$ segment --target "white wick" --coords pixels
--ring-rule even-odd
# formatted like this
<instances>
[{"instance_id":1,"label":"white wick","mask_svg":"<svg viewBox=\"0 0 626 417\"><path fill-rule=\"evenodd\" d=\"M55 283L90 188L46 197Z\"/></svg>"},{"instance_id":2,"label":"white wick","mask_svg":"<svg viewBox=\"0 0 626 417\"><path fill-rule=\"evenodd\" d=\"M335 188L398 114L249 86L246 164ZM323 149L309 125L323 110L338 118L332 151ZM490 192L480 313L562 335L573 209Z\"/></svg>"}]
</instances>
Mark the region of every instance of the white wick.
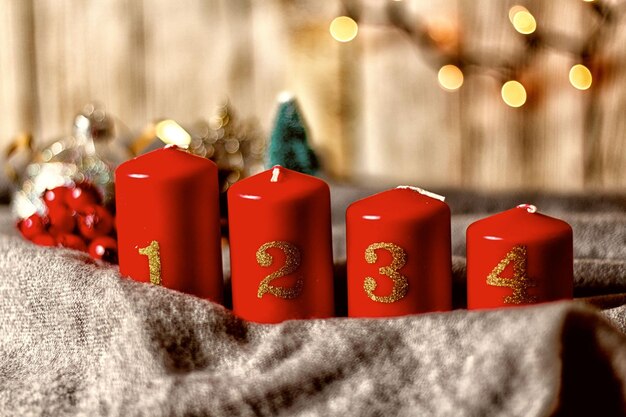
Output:
<instances>
[{"instance_id":1,"label":"white wick","mask_svg":"<svg viewBox=\"0 0 626 417\"><path fill-rule=\"evenodd\" d=\"M270 180L270 182L278 182L278 178L280 173L280 166L275 166L272 171L272 176Z\"/></svg>"},{"instance_id":2,"label":"white wick","mask_svg":"<svg viewBox=\"0 0 626 417\"><path fill-rule=\"evenodd\" d=\"M445 197L428 191L421 188L412 186L405 185L401 185L396 187L398 189L406 189L414 191L426 196L442 201L445 201Z\"/></svg>"},{"instance_id":3,"label":"white wick","mask_svg":"<svg viewBox=\"0 0 626 417\"><path fill-rule=\"evenodd\" d=\"M528 213L533 213L537 212L537 207L533 205L529 204L521 204L516 207L526 209Z\"/></svg>"}]
</instances>

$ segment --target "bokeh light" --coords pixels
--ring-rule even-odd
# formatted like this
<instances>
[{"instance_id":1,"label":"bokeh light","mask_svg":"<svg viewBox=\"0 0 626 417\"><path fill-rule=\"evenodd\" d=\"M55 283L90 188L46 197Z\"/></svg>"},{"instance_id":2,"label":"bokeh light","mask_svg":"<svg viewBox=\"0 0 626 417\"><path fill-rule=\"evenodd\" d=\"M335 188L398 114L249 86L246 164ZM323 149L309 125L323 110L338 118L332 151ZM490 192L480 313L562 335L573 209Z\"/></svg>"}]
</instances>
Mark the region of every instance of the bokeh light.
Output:
<instances>
[{"instance_id":1,"label":"bokeh light","mask_svg":"<svg viewBox=\"0 0 626 417\"><path fill-rule=\"evenodd\" d=\"M585 90L591 87L592 81L592 75L590 70L585 66L581 64L576 64L570 69L569 76L569 80L572 85L576 88L580 90Z\"/></svg>"},{"instance_id":2,"label":"bokeh light","mask_svg":"<svg viewBox=\"0 0 626 417\"><path fill-rule=\"evenodd\" d=\"M445 89L451 91L456 90L462 86L464 79L463 73L457 66L453 65L445 65L438 71L438 80L441 86Z\"/></svg>"},{"instance_id":3,"label":"bokeh light","mask_svg":"<svg viewBox=\"0 0 626 417\"><path fill-rule=\"evenodd\" d=\"M347 16L341 16L336 18L331 22L329 30L332 37L336 40L342 42L348 42L352 40L357 36L358 30L358 24L351 18Z\"/></svg>"},{"instance_id":4,"label":"bokeh light","mask_svg":"<svg viewBox=\"0 0 626 417\"><path fill-rule=\"evenodd\" d=\"M527 94L525 88L520 82L512 80L507 82L502 86L501 93L502 98L504 102L508 105L512 107L520 107L525 104L527 98Z\"/></svg>"},{"instance_id":5,"label":"bokeh light","mask_svg":"<svg viewBox=\"0 0 626 417\"><path fill-rule=\"evenodd\" d=\"M173 144L183 148L187 148L191 142L191 137L187 131L174 120L163 120L155 126L156 136L166 144Z\"/></svg>"},{"instance_id":6,"label":"bokeh light","mask_svg":"<svg viewBox=\"0 0 626 417\"><path fill-rule=\"evenodd\" d=\"M427 35L434 41L437 48L445 54L454 55L458 55L459 37L459 30L458 23L448 17L438 16L429 18L425 25Z\"/></svg>"},{"instance_id":7,"label":"bokeh light","mask_svg":"<svg viewBox=\"0 0 626 417\"><path fill-rule=\"evenodd\" d=\"M514 23L514 16L519 12L525 11L523 12L528 12L528 10L523 6L519 5L515 5L511 7L508 14L509 19L512 24Z\"/></svg>"},{"instance_id":8,"label":"bokeh light","mask_svg":"<svg viewBox=\"0 0 626 417\"><path fill-rule=\"evenodd\" d=\"M533 33L536 29L537 25L536 21L534 17L530 12L526 11L519 11L514 14L513 19L513 25L515 29L520 33L525 34L529 34Z\"/></svg>"}]
</instances>

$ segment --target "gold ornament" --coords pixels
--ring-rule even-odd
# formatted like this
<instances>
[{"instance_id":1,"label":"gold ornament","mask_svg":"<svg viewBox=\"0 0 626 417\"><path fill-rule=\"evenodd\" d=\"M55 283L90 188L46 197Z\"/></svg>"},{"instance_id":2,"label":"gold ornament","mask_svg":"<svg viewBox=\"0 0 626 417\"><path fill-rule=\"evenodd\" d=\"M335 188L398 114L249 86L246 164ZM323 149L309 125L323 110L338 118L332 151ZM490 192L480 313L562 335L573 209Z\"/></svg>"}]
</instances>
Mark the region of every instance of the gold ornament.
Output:
<instances>
[{"instance_id":1,"label":"gold ornament","mask_svg":"<svg viewBox=\"0 0 626 417\"><path fill-rule=\"evenodd\" d=\"M173 144L186 149L191 153L214 161L218 165L221 191L225 192L231 185L240 179L260 172L264 169L265 141L257 122L251 118L240 120L227 100L225 103L218 105L215 114L208 122L200 121L188 128L182 126L174 120L168 119L159 120L145 127L129 146L129 150L135 155L143 154L162 147L168 144Z\"/></svg>"},{"instance_id":2,"label":"gold ornament","mask_svg":"<svg viewBox=\"0 0 626 417\"><path fill-rule=\"evenodd\" d=\"M191 153L208 158L215 162L218 166L221 191L225 192L230 186L240 179L256 174L264 169L265 140L257 123L254 119L239 119L228 101L217 106L215 114L208 123L204 122L197 123L191 131L191 142L188 149Z\"/></svg>"},{"instance_id":3,"label":"gold ornament","mask_svg":"<svg viewBox=\"0 0 626 417\"><path fill-rule=\"evenodd\" d=\"M47 209L41 197L45 190L61 186L72 186L77 183L87 181L94 185L102 194L106 204L112 200L114 192L113 182L115 166L128 158L126 149L113 140L115 136L113 119L99 106L90 103L74 119L72 135L61 138L38 150L31 146L22 145L21 149L29 151L28 159L30 163L22 170L13 169L15 182L22 183L13 196L13 213L20 218L25 218L35 213L45 214ZM11 146L7 152L15 152L15 146ZM23 143L30 144L30 140L23 139Z\"/></svg>"}]
</instances>

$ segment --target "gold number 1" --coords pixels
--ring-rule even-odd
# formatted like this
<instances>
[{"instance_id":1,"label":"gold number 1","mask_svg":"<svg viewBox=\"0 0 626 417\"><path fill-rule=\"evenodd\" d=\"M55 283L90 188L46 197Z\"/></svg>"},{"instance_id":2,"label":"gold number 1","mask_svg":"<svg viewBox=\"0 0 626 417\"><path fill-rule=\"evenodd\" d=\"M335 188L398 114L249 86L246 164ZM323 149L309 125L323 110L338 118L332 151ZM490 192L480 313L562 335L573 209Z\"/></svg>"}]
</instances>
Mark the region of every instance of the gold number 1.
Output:
<instances>
[{"instance_id":1,"label":"gold number 1","mask_svg":"<svg viewBox=\"0 0 626 417\"><path fill-rule=\"evenodd\" d=\"M525 246L515 246L505 256L491 272L487 277L486 281L488 285L500 287L509 287L513 290L512 294L504 297L504 304L512 304L533 303L537 301L536 297L528 294L528 288L536 286L536 283L528 277L526 266L527 260L527 250ZM501 277L503 270L513 261L513 277L509 278Z\"/></svg>"},{"instance_id":2,"label":"gold number 1","mask_svg":"<svg viewBox=\"0 0 626 417\"><path fill-rule=\"evenodd\" d=\"M150 280L151 283L155 285L161 285L161 270L160 247L158 241L153 240L149 245L143 248L138 248L139 254L144 255L148 257Z\"/></svg>"},{"instance_id":3,"label":"gold number 1","mask_svg":"<svg viewBox=\"0 0 626 417\"><path fill-rule=\"evenodd\" d=\"M392 254L392 260L391 265L380 267L379 270L380 274L387 276L393 281L394 285L391 294L384 296L378 296L373 293L377 286L376 281L371 277L366 277L364 283L364 289L369 298L376 302L385 303L393 303L405 297L408 291L408 282L407 278L398 272L406 263L406 252L399 246L393 243L381 242L370 244L365 251L365 258L368 263L373 264L377 261L377 256L375 250L380 249L384 249Z\"/></svg>"}]
</instances>

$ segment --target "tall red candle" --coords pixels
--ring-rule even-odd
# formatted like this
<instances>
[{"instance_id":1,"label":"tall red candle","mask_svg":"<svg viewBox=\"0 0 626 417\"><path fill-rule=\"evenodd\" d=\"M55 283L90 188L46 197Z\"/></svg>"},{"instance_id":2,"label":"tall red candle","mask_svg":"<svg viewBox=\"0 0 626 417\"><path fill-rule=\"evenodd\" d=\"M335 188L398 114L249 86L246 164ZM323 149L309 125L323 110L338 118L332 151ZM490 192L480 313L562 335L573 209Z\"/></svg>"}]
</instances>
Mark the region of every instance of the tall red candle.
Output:
<instances>
[{"instance_id":1,"label":"tall red candle","mask_svg":"<svg viewBox=\"0 0 626 417\"><path fill-rule=\"evenodd\" d=\"M235 314L245 319L257 322L274 323L290 319L299 319L332 316L334 311L330 200L329 186L320 179L280 167L274 168L238 182L229 189L228 195L233 307Z\"/></svg>"},{"instance_id":2,"label":"tall red candle","mask_svg":"<svg viewBox=\"0 0 626 417\"><path fill-rule=\"evenodd\" d=\"M119 264L121 273L138 281L148 282L216 301L221 301L223 288L221 256L221 242L219 222L219 198L217 166L211 161L191 154L174 146L169 146L151 152L121 164L116 171L116 197Z\"/></svg>"},{"instance_id":3,"label":"tall red candle","mask_svg":"<svg viewBox=\"0 0 626 417\"><path fill-rule=\"evenodd\" d=\"M451 310L451 217L448 205L443 202L443 198L415 187L399 187L363 199L350 205L346 213L347 245L348 315L354 317L371 317L394 316L433 311Z\"/></svg>"},{"instance_id":4,"label":"tall red candle","mask_svg":"<svg viewBox=\"0 0 626 417\"><path fill-rule=\"evenodd\" d=\"M571 227L564 221L538 213L535 206L524 204L517 207L478 221L470 225L467 231L467 292L469 309L479 309L531 304L555 300L572 298L573 288L573 238Z\"/></svg>"}]
</instances>

